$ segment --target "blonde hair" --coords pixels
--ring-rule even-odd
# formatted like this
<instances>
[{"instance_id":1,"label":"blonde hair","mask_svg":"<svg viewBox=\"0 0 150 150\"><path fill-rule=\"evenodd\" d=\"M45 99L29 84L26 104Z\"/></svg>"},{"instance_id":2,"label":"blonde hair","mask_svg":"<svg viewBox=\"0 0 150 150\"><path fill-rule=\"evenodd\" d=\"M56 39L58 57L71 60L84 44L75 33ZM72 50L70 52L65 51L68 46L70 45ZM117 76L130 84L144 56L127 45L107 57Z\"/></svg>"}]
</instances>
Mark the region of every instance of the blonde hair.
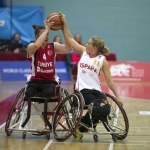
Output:
<instances>
[{"instance_id":1,"label":"blonde hair","mask_svg":"<svg viewBox=\"0 0 150 150\"><path fill-rule=\"evenodd\" d=\"M101 38L97 37L92 37L94 38L91 38L93 42L93 46L97 47L98 53L100 53L105 55L109 55L110 52L108 47L104 45L106 44L104 42Z\"/></svg>"}]
</instances>

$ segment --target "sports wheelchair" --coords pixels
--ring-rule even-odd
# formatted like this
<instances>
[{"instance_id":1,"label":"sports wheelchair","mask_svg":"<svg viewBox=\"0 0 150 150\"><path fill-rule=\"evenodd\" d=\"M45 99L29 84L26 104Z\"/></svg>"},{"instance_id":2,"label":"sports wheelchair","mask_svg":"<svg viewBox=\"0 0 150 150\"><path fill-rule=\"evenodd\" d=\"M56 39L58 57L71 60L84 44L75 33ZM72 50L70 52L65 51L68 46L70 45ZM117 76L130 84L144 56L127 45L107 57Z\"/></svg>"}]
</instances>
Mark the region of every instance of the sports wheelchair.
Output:
<instances>
[{"instance_id":1,"label":"sports wheelchair","mask_svg":"<svg viewBox=\"0 0 150 150\"><path fill-rule=\"evenodd\" d=\"M22 131L22 138L25 139L26 137L26 133L29 132L33 134L34 135L46 135L48 140L50 139L50 134L52 131L52 126L49 120L51 120L51 122L56 110L60 103L65 97L69 95L67 91L64 89L59 86L61 85L56 85L54 92L54 97L47 98L43 97L35 97L25 98L24 96L25 88L23 88L19 91L14 100L12 106L10 110L6 121L5 130L5 131L8 137L9 136L11 135L13 131ZM36 120L37 115L41 117L45 126L45 128L39 128L39 124L40 122L39 119L37 124L37 120L35 124L32 119ZM50 111L48 106L52 106ZM40 105L40 110L39 108ZM26 116L26 120L25 118Z\"/></svg>"},{"instance_id":2,"label":"sports wheelchair","mask_svg":"<svg viewBox=\"0 0 150 150\"><path fill-rule=\"evenodd\" d=\"M76 91L72 94L71 94L64 99L63 100L59 105L54 115L53 120L52 129L54 137L57 141L62 142L66 140L73 135L76 139L76 133L78 132L78 128L82 126L82 127L86 128L88 132L79 132L79 134L89 134L93 135L94 142L98 142L98 135L103 134L109 134L112 136L112 140L115 142L118 140L122 140L126 138L127 134L128 134L129 126L128 118L125 111L123 107L118 104L117 99L113 96L109 94L105 93L105 94L110 105L110 114L107 116L105 121L99 120L99 122L95 124L94 124L92 120L92 116L90 119L90 126L82 122L83 111L85 107L84 104L84 99L81 93L77 91ZM94 128L94 126L98 124L100 123L103 125L107 132L101 132Z\"/></svg>"}]
</instances>

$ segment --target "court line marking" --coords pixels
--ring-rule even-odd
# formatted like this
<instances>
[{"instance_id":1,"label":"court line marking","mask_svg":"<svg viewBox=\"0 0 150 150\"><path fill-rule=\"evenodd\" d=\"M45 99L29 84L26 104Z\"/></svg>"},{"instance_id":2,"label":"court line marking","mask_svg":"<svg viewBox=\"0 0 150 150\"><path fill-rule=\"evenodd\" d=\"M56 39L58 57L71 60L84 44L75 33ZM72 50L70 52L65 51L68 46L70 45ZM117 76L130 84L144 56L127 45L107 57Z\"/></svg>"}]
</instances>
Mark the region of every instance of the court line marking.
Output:
<instances>
[{"instance_id":1,"label":"court line marking","mask_svg":"<svg viewBox=\"0 0 150 150\"><path fill-rule=\"evenodd\" d=\"M150 141L128 141L128 140L126 141L131 143L132 142L137 143L135 142L141 143L139 142L143 143L146 142L144 143L150 142Z\"/></svg>"},{"instance_id":2,"label":"court line marking","mask_svg":"<svg viewBox=\"0 0 150 150\"><path fill-rule=\"evenodd\" d=\"M6 122L4 122L4 123L0 125L0 129L4 127L6 124ZM15 118L15 114L12 118L12 122Z\"/></svg>"},{"instance_id":3,"label":"court line marking","mask_svg":"<svg viewBox=\"0 0 150 150\"><path fill-rule=\"evenodd\" d=\"M150 134L130 134L127 136L150 136Z\"/></svg>"},{"instance_id":4,"label":"court line marking","mask_svg":"<svg viewBox=\"0 0 150 150\"><path fill-rule=\"evenodd\" d=\"M136 130L138 129L130 129L130 131L150 131L150 130L146 130L140 129Z\"/></svg>"},{"instance_id":5,"label":"court line marking","mask_svg":"<svg viewBox=\"0 0 150 150\"><path fill-rule=\"evenodd\" d=\"M53 141L53 140L54 139L50 140L44 148L43 150L47 150L48 147L49 149L49 147ZM113 150L113 147L114 143L111 139L110 143L109 150ZM147 99L136 98L126 97L121 97L124 98L128 98L136 100L149 100ZM6 122L4 123L0 126L0 129L5 126ZM134 144L116 144L119 145L136 145ZM94 144L92 143L82 143L85 144ZM144 145L142 144L135 144L138 145ZM60 143L58 142L53 142L56 143ZM146 145L144 146L148 146L150 145ZM67 143L69 143L68 141ZM72 143L71 141L70 143ZM103 144L105 144L104 142ZM129 115L129 114L128 113L128 115ZM134 127L133 126L133 128L134 128ZM140 128L140 127L139 126L139 128ZM102 144L102 143L101 142L101 144Z\"/></svg>"},{"instance_id":6,"label":"court line marking","mask_svg":"<svg viewBox=\"0 0 150 150\"><path fill-rule=\"evenodd\" d=\"M115 142L115 145L142 145L146 146L150 146L150 144L137 144L140 142L138 141L137 140L138 143L136 144L137 143L133 144L132 143L130 144L126 144L128 143L123 144ZM96 143L97 144L104 145L108 145L110 143ZM87 142L89 143L81 143L84 144L96 144L94 143L96 142L91 143ZM59 144L63 144L60 142L53 142L55 145L55 143ZM66 142L66 141L63 143L73 143L71 142ZM144 143L146 142L150 142L148 141L144 141ZM77 144L76 142L75 144ZM107 140L106 139L106 141L107 141ZM130 141L129 140L129 142L130 142ZM142 142L143 142L143 141L142 140ZM136 141L135 141L135 142L136 142Z\"/></svg>"},{"instance_id":7,"label":"court line marking","mask_svg":"<svg viewBox=\"0 0 150 150\"><path fill-rule=\"evenodd\" d=\"M51 139L44 148L43 150L47 150L53 141L53 139Z\"/></svg>"},{"instance_id":8,"label":"court line marking","mask_svg":"<svg viewBox=\"0 0 150 150\"><path fill-rule=\"evenodd\" d=\"M121 98L128 99L139 100L143 100L150 101L150 99L138 98L126 97L122 97L121 95Z\"/></svg>"},{"instance_id":9,"label":"court line marking","mask_svg":"<svg viewBox=\"0 0 150 150\"><path fill-rule=\"evenodd\" d=\"M6 123L7 122L3 123L4 124L0 125L0 129L4 127Z\"/></svg>"},{"instance_id":10,"label":"court line marking","mask_svg":"<svg viewBox=\"0 0 150 150\"><path fill-rule=\"evenodd\" d=\"M148 128L149 130L150 127L129 127L132 128Z\"/></svg>"},{"instance_id":11,"label":"court line marking","mask_svg":"<svg viewBox=\"0 0 150 150\"><path fill-rule=\"evenodd\" d=\"M112 140L110 141L109 150L113 150L114 141Z\"/></svg>"},{"instance_id":12,"label":"court line marking","mask_svg":"<svg viewBox=\"0 0 150 150\"><path fill-rule=\"evenodd\" d=\"M144 129L142 128L146 129L144 128L149 129L150 129L150 127L129 127L132 128L139 128ZM102 126L97 126L97 128L101 128L106 129Z\"/></svg>"},{"instance_id":13,"label":"court line marking","mask_svg":"<svg viewBox=\"0 0 150 150\"><path fill-rule=\"evenodd\" d=\"M142 115L150 115L150 111L139 111L139 114Z\"/></svg>"}]
</instances>

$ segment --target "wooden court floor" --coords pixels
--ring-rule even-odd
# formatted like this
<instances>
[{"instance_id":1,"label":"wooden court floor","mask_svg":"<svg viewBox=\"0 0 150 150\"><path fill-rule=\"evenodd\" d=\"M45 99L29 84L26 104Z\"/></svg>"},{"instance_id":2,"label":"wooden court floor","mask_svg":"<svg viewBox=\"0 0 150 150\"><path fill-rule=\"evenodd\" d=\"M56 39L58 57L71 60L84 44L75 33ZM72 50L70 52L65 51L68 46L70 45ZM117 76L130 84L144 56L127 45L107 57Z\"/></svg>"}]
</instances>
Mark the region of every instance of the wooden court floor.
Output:
<instances>
[{"instance_id":1,"label":"wooden court floor","mask_svg":"<svg viewBox=\"0 0 150 150\"><path fill-rule=\"evenodd\" d=\"M142 83L138 82L138 83L134 82L134 83L128 82L130 83L124 82L117 82L116 85L119 92L122 98L124 104L123 106L127 114L129 121L129 131L128 135L125 139L121 141L113 142L110 135L98 135L99 139L99 142L95 143L92 135L84 135L83 140L75 139L73 136L66 141L61 143L56 141L51 133L51 139L49 140L44 136L35 136L29 133L27 134L26 139L22 139L22 132L13 132L11 136L7 137L4 130L5 122L0 124L0 150L47 150L45 149L52 150L108 150L150 150L150 83ZM4 102L7 98L19 91L25 84L24 82L0 82L0 102ZM73 92L73 87L74 83L67 82L63 82L61 86L69 91L69 93ZM111 92L105 83L102 83L102 87L103 91L111 94ZM42 125L43 123L40 118L35 119L35 124ZM102 131L105 129L101 125L96 128ZM44 124L43 127L44 129Z\"/></svg>"}]
</instances>

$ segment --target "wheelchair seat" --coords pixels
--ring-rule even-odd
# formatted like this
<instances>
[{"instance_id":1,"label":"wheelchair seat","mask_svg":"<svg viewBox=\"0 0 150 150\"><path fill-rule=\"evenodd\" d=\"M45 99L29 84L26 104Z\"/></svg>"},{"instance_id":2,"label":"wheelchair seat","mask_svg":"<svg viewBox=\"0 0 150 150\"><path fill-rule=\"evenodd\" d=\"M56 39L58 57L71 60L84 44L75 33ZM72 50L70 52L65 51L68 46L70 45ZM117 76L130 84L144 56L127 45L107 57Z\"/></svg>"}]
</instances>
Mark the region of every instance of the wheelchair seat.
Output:
<instances>
[{"instance_id":1,"label":"wheelchair seat","mask_svg":"<svg viewBox=\"0 0 150 150\"><path fill-rule=\"evenodd\" d=\"M84 134L89 134L89 135L93 134L94 141L98 143L98 135L103 134L109 134L112 136L112 140L115 142L118 140L122 140L126 138L128 134L129 128L129 123L128 118L124 109L118 102L116 98L110 94L104 93L110 105L110 112L105 121L104 121L99 120L95 125L94 123L92 117L90 117L90 126L82 122L83 111L85 106L84 101L82 94L78 91L74 89L74 93L73 93L68 96L62 101L61 102L56 111L54 115L53 123L52 125L54 138L58 141L61 142L66 140L73 135L75 138L77 134L78 133L83 135ZM98 132L95 127L98 123L102 123L107 132ZM85 133L86 132L78 132L78 128L82 127L86 128L89 132ZM65 126L64 127L64 122L66 122ZM61 129L66 129L64 133L64 130Z\"/></svg>"},{"instance_id":2,"label":"wheelchair seat","mask_svg":"<svg viewBox=\"0 0 150 150\"><path fill-rule=\"evenodd\" d=\"M36 131L37 135L42 135L44 134L47 135L47 139L51 138L50 137L50 133L52 128L50 121L49 123L49 119L51 116L53 117L57 108L60 103L68 94L67 90L63 89L60 85L56 85L54 92L54 95L51 97L36 97L38 96L30 97L24 97L25 89L25 87L22 88L17 94L14 100L11 108L8 115L5 127L5 131L8 137L9 136L10 136L13 131L23 131L23 132L22 136L24 140L26 136L26 132L35 133ZM32 118L33 115L38 115L44 119L42 119L44 122L46 124L44 125L49 127L49 129L36 129L32 127L34 123L32 120L33 116ZM41 111L36 111L35 106L35 104L43 110ZM49 106L53 105L55 107L50 109L52 111L47 111L48 109L48 104ZM30 118L30 122L29 124L28 122ZM32 107L33 105L33 109L31 109ZM34 112L31 111L35 110L34 111ZM26 119L23 118L26 117ZM44 104L44 108L43 106ZM42 109L41 107L42 105ZM30 123L30 127L29 126Z\"/></svg>"}]
</instances>

